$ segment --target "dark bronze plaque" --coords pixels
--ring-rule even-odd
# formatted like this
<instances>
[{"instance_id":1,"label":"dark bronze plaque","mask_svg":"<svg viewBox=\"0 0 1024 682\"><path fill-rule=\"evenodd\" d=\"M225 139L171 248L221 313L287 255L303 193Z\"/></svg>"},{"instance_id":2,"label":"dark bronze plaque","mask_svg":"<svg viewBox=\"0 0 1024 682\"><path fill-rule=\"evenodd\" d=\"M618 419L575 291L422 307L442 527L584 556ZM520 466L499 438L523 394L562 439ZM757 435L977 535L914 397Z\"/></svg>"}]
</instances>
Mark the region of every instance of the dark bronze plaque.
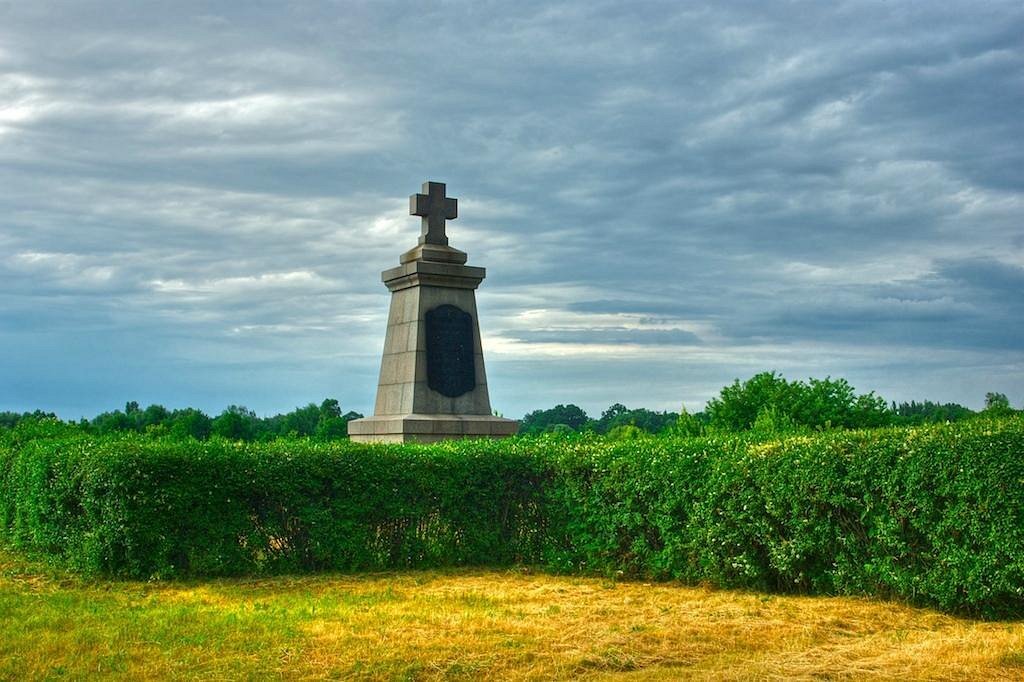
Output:
<instances>
[{"instance_id":1,"label":"dark bronze plaque","mask_svg":"<svg viewBox=\"0 0 1024 682\"><path fill-rule=\"evenodd\" d=\"M473 389L476 383L475 372L473 334L473 321L471 315L452 305L445 304L428 311L425 316L427 365L428 384L430 388L448 397L457 397Z\"/></svg>"}]
</instances>

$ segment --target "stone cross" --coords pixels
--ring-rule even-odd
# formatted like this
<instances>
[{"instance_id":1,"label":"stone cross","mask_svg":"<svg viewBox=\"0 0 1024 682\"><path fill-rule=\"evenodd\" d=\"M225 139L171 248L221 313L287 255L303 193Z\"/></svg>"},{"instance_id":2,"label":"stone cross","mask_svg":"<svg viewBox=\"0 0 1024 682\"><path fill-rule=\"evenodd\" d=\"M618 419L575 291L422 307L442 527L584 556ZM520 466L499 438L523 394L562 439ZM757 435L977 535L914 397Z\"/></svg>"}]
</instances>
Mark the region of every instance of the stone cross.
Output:
<instances>
[{"instance_id":1,"label":"stone cross","mask_svg":"<svg viewBox=\"0 0 1024 682\"><path fill-rule=\"evenodd\" d=\"M422 216L420 244L428 243L430 244L447 245L448 241L445 231L445 221L457 219L457 199L445 197L446 187L445 183L427 182L422 185L423 193L410 196L410 215Z\"/></svg>"}]
</instances>

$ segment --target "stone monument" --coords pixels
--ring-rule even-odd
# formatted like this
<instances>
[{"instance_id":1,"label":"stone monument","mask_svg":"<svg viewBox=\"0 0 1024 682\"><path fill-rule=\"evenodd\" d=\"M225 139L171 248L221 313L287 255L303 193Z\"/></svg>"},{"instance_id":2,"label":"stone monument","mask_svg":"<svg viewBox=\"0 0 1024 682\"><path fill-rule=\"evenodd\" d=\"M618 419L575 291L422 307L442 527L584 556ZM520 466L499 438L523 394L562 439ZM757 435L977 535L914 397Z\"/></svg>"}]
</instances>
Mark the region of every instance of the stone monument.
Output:
<instances>
[{"instance_id":1,"label":"stone monument","mask_svg":"<svg viewBox=\"0 0 1024 682\"><path fill-rule=\"evenodd\" d=\"M516 433L518 421L492 416L485 373L474 292L485 276L485 269L466 265L467 254L449 246L445 230L446 221L457 218L457 200L446 196L445 183L424 182L421 193L410 196L410 215L420 216L422 225L418 245L400 256L400 266L383 271L381 278L392 294L375 406L374 416L348 422L350 439L360 442L429 442L458 438L505 437Z\"/></svg>"}]
</instances>

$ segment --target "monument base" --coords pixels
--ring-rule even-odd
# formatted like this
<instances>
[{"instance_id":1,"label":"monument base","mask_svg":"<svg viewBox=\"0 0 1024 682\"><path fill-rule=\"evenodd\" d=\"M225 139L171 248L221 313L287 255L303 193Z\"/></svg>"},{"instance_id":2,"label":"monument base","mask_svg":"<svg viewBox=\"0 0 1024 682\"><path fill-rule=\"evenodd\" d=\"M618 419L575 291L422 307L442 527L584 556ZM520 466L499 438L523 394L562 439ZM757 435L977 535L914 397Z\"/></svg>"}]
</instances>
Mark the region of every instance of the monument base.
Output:
<instances>
[{"instance_id":1,"label":"monument base","mask_svg":"<svg viewBox=\"0 0 1024 682\"><path fill-rule=\"evenodd\" d=\"M452 439L477 438L503 438L516 434L518 421L487 415L416 414L375 416L349 421L348 432L351 440L357 442L420 443L429 443Z\"/></svg>"}]
</instances>

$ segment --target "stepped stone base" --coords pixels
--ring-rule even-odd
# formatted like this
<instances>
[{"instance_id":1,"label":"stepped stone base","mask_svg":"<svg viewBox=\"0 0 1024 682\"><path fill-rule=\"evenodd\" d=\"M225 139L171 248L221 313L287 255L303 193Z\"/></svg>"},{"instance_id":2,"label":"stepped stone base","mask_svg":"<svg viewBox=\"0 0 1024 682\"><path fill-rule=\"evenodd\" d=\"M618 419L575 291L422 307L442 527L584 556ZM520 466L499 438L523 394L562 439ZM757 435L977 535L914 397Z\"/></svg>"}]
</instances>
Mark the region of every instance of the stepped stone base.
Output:
<instances>
[{"instance_id":1,"label":"stepped stone base","mask_svg":"<svg viewBox=\"0 0 1024 682\"><path fill-rule=\"evenodd\" d=\"M501 438L514 435L518 427L518 421L487 415L415 414L374 416L351 421L348 425L348 432L352 441L359 442L428 443L451 439L474 438Z\"/></svg>"}]
</instances>

